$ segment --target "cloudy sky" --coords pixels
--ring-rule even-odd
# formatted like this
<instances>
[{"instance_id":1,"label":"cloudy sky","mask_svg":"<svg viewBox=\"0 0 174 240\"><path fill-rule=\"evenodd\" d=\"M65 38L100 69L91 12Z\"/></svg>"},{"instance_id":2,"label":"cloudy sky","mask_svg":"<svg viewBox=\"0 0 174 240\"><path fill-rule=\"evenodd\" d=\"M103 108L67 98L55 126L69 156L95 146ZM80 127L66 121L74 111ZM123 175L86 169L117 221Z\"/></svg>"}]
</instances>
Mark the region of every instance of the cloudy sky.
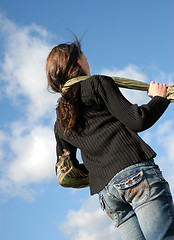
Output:
<instances>
[{"instance_id":1,"label":"cloudy sky","mask_svg":"<svg viewBox=\"0 0 174 240\"><path fill-rule=\"evenodd\" d=\"M120 239L118 234L111 221L100 209L97 196L90 197L88 188L80 190L65 189L58 186L54 168L56 160L53 127L55 119L55 108L58 95L47 92L47 83L45 73L45 66L46 58L51 48L59 43L73 41L73 37L68 29L74 32L82 41L82 48L89 61L92 74L102 74L126 77L149 83L153 80L169 84L174 82L174 33L173 29L174 15L174 0L125 0L121 1L115 0L90 0L83 2L79 0L69 1L52 0L48 1L42 0L29 1L15 0L1 0L0 7L0 104L1 111L0 124L0 240L78 240L105 240ZM140 134L142 138L150 144L158 154L156 160L170 184L172 193L174 196L174 179L173 175L174 167L174 104L171 104L160 120L150 129ZM149 99L144 92L129 90L122 91L132 103L145 104Z\"/></svg>"}]
</instances>

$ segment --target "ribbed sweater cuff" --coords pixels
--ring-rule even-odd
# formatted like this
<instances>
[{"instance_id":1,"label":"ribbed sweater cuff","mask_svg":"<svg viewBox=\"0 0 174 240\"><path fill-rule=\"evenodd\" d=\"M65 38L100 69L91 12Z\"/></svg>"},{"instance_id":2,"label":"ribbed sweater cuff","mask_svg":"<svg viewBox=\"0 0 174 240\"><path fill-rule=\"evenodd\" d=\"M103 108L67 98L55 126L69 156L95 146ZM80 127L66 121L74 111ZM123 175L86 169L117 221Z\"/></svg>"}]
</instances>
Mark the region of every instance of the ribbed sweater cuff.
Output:
<instances>
[{"instance_id":1,"label":"ribbed sweater cuff","mask_svg":"<svg viewBox=\"0 0 174 240\"><path fill-rule=\"evenodd\" d=\"M155 107L158 103L159 105L159 107L162 108L166 109L171 102L171 101L166 98L158 96L157 96L153 97L153 98L149 103L148 105L152 107L155 105Z\"/></svg>"},{"instance_id":2,"label":"ribbed sweater cuff","mask_svg":"<svg viewBox=\"0 0 174 240\"><path fill-rule=\"evenodd\" d=\"M166 98L161 97L159 96L155 96L148 104L148 105L153 113L154 113L154 118L158 119L164 112L167 108L170 103L170 102L171 101Z\"/></svg>"}]
</instances>

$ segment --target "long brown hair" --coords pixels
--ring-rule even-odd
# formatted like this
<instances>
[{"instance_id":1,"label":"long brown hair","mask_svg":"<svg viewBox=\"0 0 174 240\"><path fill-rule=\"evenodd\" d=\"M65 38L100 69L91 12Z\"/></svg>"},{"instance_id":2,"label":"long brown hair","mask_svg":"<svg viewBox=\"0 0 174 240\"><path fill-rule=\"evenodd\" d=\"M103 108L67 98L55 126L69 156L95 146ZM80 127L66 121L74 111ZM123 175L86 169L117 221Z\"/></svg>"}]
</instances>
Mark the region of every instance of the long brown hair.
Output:
<instances>
[{"instance_id":1,"label":"long brown hair","mask_svg":"<svg viewBox=\"0 0 174 240\"><path fill-rule=\"evenodd\" d=\"M57 121L58 127L62 126L65 130L65 132L69 132L69 130L76 126L79 118L80 110L79 103L80 105L79 98L79 84L75 84L64 93L62 93L62 87L69 79L77 77L87 75L77 63L77 61L82 53L80 43L76 37L76 42L68 44L68 43L58 45L53 48L49 54L47 58L46 68L46 72L48 81L48 86L55 92L61 93L61 97L58 101L58 104L56 109L57 115Z\"/></svg>"}]
</instances>

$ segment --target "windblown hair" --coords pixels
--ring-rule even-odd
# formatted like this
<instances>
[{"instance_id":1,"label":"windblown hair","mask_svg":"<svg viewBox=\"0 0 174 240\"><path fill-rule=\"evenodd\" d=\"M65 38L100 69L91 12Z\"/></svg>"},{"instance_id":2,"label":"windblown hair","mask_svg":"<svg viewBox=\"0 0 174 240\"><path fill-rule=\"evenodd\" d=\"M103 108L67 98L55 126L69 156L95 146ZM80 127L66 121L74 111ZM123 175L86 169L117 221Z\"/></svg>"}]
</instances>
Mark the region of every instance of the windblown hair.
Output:
<instances>
[{"instance_id":1,"label":"windblown hair","mask_svg":"<svg viewBox=\"0 0 174 240\"><path fill-rule=\"evenodd\" d=\"M80 110L79 93L78 95L79 90L79 86L80 85L76 84L69 88L66 92L62 93L63 86L69 79L74 78L80 76L85 76L86 74L77 63L77 61L82 53L80 43L76 37L76 42L69 44L67 43L56 46L52 49L47 58L46 68L46 72L48 81L48 87L52 89L55 92L61 93L61 97L58 101L58 104L56 109L57 115L57 119L58 129L61 125L65 130L65 132L70 132L68 131L76 125L79 118Z\"/></svg>"}]
</instances>

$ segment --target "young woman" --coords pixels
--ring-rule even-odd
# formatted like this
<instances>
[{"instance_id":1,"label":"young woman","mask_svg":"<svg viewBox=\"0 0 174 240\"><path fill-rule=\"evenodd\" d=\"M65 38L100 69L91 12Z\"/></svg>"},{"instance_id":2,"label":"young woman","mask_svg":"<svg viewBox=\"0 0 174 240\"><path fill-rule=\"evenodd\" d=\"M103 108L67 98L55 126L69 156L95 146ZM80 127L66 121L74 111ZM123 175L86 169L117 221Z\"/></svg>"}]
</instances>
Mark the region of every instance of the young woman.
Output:
<instances>
[{"instance_id":1,"label":"young woman","mask_svg":"<svg viewBox=\"0 0 174 240\"><path fill-rule=\"evenodd\" d=\"M156 154L138 135L137 133L150 128L160 118L167 108L170 102L166 97L167 88L165 84L160 84L151 82L148 92L151 99L147 104L140 106L131 103L124 97L115 83L110 77L98 75L90 76L90 69L86 58L83 54L80 47L78 40L76 43L68 44L61 44L53 48L48 57L46 67L48 83L52 90L61 94L57 108L57 119L55 125L55 134L57 142L57 157L62 156L64 148L70 153L70 157L76 167L89 174L90 189L91 195L95 194L99 194L100 203L102 208L113 221L120 233L123 240L170 240L174 239L174 210L171 193L168 184L162 175L158 167L153 160ZM62 88L67 81L72 78L85 75L90 77L85 80L74 84L62 93ZM76 157L76 151L78 147L80 149L84 165L79 163Z\"/></svg>"}]
</instances>

